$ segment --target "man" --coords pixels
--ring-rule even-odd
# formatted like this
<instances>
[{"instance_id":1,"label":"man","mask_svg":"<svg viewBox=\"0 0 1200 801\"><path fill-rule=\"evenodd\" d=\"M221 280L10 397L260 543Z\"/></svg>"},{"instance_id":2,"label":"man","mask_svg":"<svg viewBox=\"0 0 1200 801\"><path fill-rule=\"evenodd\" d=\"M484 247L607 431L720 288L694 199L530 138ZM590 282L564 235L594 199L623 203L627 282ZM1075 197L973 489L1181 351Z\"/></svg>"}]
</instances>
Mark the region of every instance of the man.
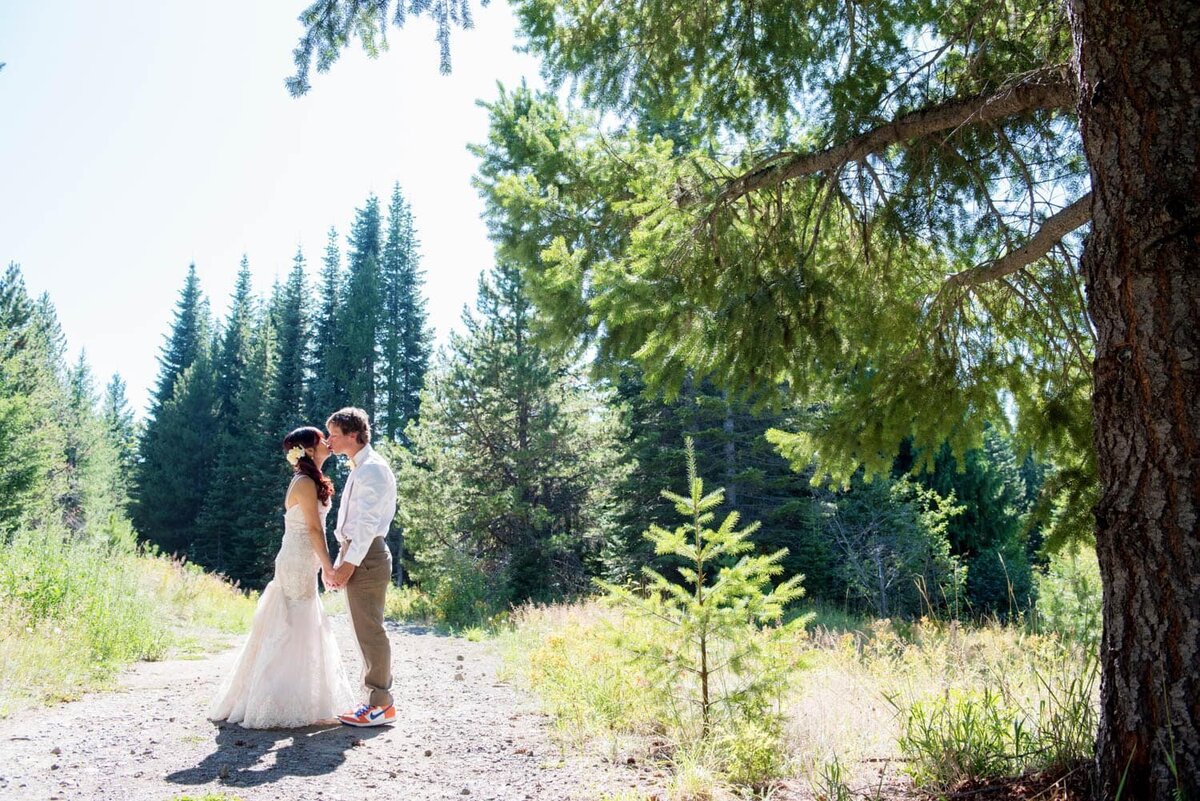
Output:
<instances>
[{"instance_id":1,"label":"man","mask_svg":"<svg viewBox=\"0 0 1200 801\"><path fill-rule=\"evenodd\" d=\"M392 682L390 642L383 624L386 594L392 574L392 560L385 539L396 510L396 481L389 464L370 447L370 425L368 416L362 408L346 407L332 414L326 422L329 447L336 454L348 457L351 471L342 492L335 533L340 549L331 574L323 576L327 588L345 589L352 624L363 661L363 682L369 694L367 702L338 716L345 725L366 727L392 724L396 718L391 688Z\"/></svg>"}]
</instances>

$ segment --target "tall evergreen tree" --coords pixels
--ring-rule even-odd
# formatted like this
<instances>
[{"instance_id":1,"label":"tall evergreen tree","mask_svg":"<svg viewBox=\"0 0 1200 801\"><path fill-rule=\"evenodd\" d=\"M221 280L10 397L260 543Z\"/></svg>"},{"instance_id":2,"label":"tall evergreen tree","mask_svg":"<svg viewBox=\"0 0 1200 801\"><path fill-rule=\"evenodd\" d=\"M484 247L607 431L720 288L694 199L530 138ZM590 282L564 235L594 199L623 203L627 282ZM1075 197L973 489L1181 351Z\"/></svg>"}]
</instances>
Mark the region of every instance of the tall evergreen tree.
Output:
<instances>
[{"instance_id":1,"label":"tall evergreen tree","mask_svg":"<svg viewBox=\"0 0 1200 801\"><path fill-rule=\"evenodd\" d=\"M52 344L46 339L38 308L28 294L19 267L11 263L0 278L0 541L19 528L57 525L54 502L58 492L59 456L64 442L59 421L53 411L54 398L60 391L51 359ZM26 447L31 432L36 432L40 445L35 448Z\"/></svg>"},{"instance_id":2,"label":"tall evergreen tree","mask_svg":"<svg viewBox=\"0 0 1200 801\"><path fill-rule=\"evenodd\" d=\"M107 437L102 421L97 417L94 384L83 350L68 374L62 424L66 439L64 451L66 491L60 500L65 527L74 535L82 535L89 526L105 521L118 508L111 490L117 468L115 447Z\"/></svg>"},{"instance_id":3,"label":"tall evergreen tree","mask_svg":"<svg viewBox=\"0 0 1200 801\"><path fill-rule=\"evenodd\" d=\"M405 201L398 183L393 188L381 265L383 306L380 324L381 388L383 401L379 429L390 440L402 439L405 426L418 415L421 389L428 366L431 347L422 287L423 283L411 208Z\"/></svg>"},{"instance_id":4,"label":"tall evergreen tree","mask_svg":"<svg viewBox=\"0 0 1200 801\"><path fill-rule=\"evenodd\" d=\"M219 344L214 354L213 364L216 376L216 411L218 427L224 428L241 417L237 402L241 386L247 375L248 350L254 311L254 301L251 284L251 276L247 257L243 256L237 277L229 311L219 338Z\"/></svg>"},{"instance_id":5,"label":"tall evergreen tree","mask_svg":"<svg viewBox=\"0 0 1200 801\"><path fill-rule=\"evenodd\" d=\"M115 477L114 492L125 501L124 511L128 514L128 499L137 463L138 427L134 414L129 405L126 394L126 384L118 373L114 373L106 387L101 406L100 415L106 434L114 444L118 468Z\"/></svg>"},{"instance_id":6,"label":"tall evergreen tree","mask_svg":"<svg viewBox=\"0 0 1200 801\"><path fill-rule=\"evenodd\" d=\"M307 313L308 300L305 273L305 258L298 249L286 282L276 292L271 304L275 314L275 327L272 381L268 391L268 428L281 439L288 431L305 423L304 406L308 360L307 348L309 333Z\"/></svg>"},{"instance_id":7,"label":"tall evergreen tree","mask_svg":"<svg viewBox=\"0 0 1200 801\"><path fill-rule=\"evenodd\" d=\"M269 396L271 387L276 384L278 346L273 323L270 314L262 314L254 327L248 351L248 362L252 367L240 389L238 404L242 418L241 436L234 452L230 454L237 463L237 484L241 493L228 507L234 514L231 575L251 586L260 587L269 579L280 533L283 496L290 470L281 453L280 445L284 433L274 428L270 405L262 401Z\"/></svg>"},{"instance_id":8,"label":"tall evergreen tree","mask_svg":"<svg viewBox=\"0 0 1200 801\"><path fill-rule=\"evenodd\" d=\"M949 521L946 530L952 553L966 563L968 599L976 615L997 614L1003 616L1025 608L1031 600L1032 587L1031 554L1025 534L1025 515L1032 504L1009 438L994 425L985 430L982 447L969 450L960 461L948 446L943 446L931 472L919 477L920 482L945 498L952 494L963 511ZM911 458L903 450L897 461L897 470L907 472L906 463L911 464Z\"/></svg>"},{"instance_id":9,"label":"tall evergreen tree","mask_svg":"<svg viewBox=\"0 0 1200 801\"><path fill-rule=\"evenodd\" d=\"M194 526L210 481L209 472L215 450L215 380L211 356L212 347L207 305L194 265L190 265L176 308L175 317L159 360L160 373L139 447L141 459L135 472L133 518L140 535L168 552L185 553L195 534Z\"/></svg>"},{"instance_id":10,"label":"tall evergreen tree","mask_svg":"<svg viewBox=\"0 0 1200 801\"><path fill-rule=\"evenodd\" d=\"M177 303L171 333L161 352L159 359L160 371L152 401L151 416L153 417L158 407L173 396L175 382L183 372L202 352L208 333L207 307L196 271L195 264L190 264L184 285Z\"/></svg>"},{"instance_id":11,"label":"tall evergreen tree","mask_svg":"<svg viewBox=\"0 0 1200 801\"><path fill-rule=\"evenodd\" d=\"M562 362L537 346L532 337L532 310L518 269L503 262L481 281L475 314L464 313L464 333L451 337L451 356L431 380L423 396L421 420L414 430L413 460L400 475L402 521L416 561L416 578L423 583L462 582L452 568L466 559L484 576L494 602L559 597L585 588L585 560L596 551L612 525L615 486L621 475L618 420L606 410L604 401Z\"/></svg>"},{"instance_id":12,"label":"tall evergreen tree","mask_svg":"<svg viewBox=\"0 0 1200 801\"><path fill-rule=\"evenodd\" d=\"M344 405L347 397L345 360L346 356L341 338L344 323L342 317L343 278L337 230L331 226L323 259L320 280L319 307L314 318L310 360L313 368L309 383L306 406L307 419L324 421L327 415Z\"/></svg>"},{"instance_id":13,"label":"tall evergreen tree","mask_svg":"<svg viewBox=\"0 0 1200 801\"><path fill-rule=\"evenodd\" d=\"M341 301L342 321L339 331L340 341L334 346L342 348L345 355L345 402L364 408L373 420L377 419L376 384L379 361L378 347L383 295L380 270L381 256L381 222L378 199L372 194L364 207L358 210L349 238L349 269Z\"/></svg>"},{"instance_id":14,"label":"tall evergreen tree","mask_svg":"<svg viewBox=\"0 0 1200 801\"><path fill-rule=\"evenodd\" d=\"M221 329L213 361L215 380L214 426L210 433L215 441L215 454L212 477L198 513L194 538L189 544L188 553L196 561L218 571L230 572L232 540L236 538L241 506L256 500L245 496L243 460L246 454L248 440L262 414L263 397L248 397L244 390L245 383L256 379L257 365L252 364L251 343L257 316L247 257L243 257L231 299L229 311Z\"/></svg>"},{"instance_id":15,"label":"tall evergreen tree","mask_svg":"<svg viewBox=\"0 0 1200 801\"><path fill-rule=\"evenodd\" d=\"M179 377L172 397L158 407L156 416L149 421L142 442L142 460L138 474L135 521L139 534L169 554L192 555L195 543L202 540L197 522L212 483L217 450L217 438L215 376L209 349L206 345Z\"/></svg>"}]
</instances>

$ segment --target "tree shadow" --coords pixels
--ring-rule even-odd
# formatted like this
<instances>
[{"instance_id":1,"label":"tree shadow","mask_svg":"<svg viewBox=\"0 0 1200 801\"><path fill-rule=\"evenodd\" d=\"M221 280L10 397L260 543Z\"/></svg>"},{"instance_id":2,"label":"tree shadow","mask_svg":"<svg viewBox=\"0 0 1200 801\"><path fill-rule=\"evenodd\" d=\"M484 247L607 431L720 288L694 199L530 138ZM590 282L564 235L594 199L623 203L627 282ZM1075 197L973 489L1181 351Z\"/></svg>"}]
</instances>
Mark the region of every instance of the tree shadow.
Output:
<instances>
[{"instance_id":1,"label":"tree shadow","mask_svg":"<svg viewBox=\"0 0 1200 801\"><path fill-rule=\"evenodd\" d=\"M272 783L288 776L310 777L330 774L344 762L347 750L384 733L388 727L358 728L332 723L292 729L251 730L234 724L220 724L215 740L216 749L194 767L168 774L164 780L179 785L202 785L220 781L223 785L233 787L251 787ZM273 764L263 764L270 754L274 754Z\"/></svg>"}]
</instances>

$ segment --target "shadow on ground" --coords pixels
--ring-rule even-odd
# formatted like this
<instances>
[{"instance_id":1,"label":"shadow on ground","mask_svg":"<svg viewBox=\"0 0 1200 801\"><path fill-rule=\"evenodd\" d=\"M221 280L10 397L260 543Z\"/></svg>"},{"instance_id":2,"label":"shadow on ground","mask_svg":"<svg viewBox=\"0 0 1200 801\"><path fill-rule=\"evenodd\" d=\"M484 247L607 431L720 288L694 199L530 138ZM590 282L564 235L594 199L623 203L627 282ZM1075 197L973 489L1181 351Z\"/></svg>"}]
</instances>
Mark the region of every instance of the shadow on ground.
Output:
<instances>
[{"instance_id":1,"label":"shadow on ground","mask_svg":"<svg viewBox=\"0 0 1200 801\"><path fill-rule=\"evenodd\" d=\"M269 784L289 776L314 777L333 773L345 760L346 751L388 731L385 727L363 729L334 724L283 730L249 730L234 724L221 724L215 738L215 750L194 767L172 773L164 777L167 782L183 785L203 785L218 781L231 787L250 787Z\"/></svg>"}]
</instances>

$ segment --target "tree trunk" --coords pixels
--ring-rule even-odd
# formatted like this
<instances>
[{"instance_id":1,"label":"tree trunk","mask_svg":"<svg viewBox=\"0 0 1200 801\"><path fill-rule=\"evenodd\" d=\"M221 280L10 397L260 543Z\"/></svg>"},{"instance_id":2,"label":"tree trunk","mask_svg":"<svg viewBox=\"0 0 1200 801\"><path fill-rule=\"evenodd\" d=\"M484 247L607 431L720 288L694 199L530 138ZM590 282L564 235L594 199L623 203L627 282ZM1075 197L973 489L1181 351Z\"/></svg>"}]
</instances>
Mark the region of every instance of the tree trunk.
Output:
<instances>
[{"instance_id":1,"label":"tree trunk","mask_svg":"<svg viewBox=\"0 0 1200 801\"><path fill-rule=\"evenodd\" d=\"M1069 8L1078 64L1081 129L1093 187L1093 226L1082 256L1089 311L1098 332L1094 398L1095 437L1102 493L1095 511L1097 547L1104 589L1100 731L1097 752L1103 798L1146 799L1166 799L1179 789L1189 798L1200 798L1200 534L1197 523L1200 477L1200 170L1197 138L1200 133L1200 4L1193 0L1140 3L1118 0L1070 0Z\"/></svg>"}]
</instances>

